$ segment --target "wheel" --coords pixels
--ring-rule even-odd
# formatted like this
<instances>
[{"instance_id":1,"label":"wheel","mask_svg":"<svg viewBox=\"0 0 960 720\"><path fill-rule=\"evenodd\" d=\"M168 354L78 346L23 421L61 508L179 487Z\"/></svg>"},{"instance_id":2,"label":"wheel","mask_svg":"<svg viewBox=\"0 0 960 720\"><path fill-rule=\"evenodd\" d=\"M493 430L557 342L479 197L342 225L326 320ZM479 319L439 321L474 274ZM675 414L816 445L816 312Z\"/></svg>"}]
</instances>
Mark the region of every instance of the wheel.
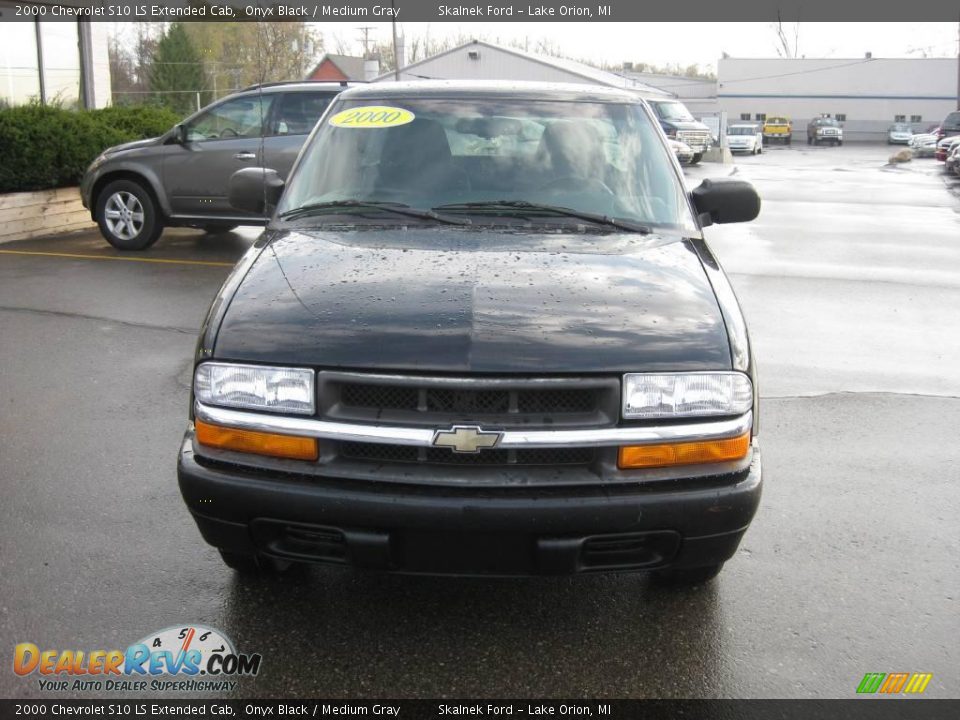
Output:
<instances>
[{"instance_id":1,"label":"wheel","mask_svg":"<svg viewBox=\"0 0 960 720\"><path fill-rule=\"evenodd\" d=\"M812 145L813 144L813 140L809 135L807 138L807 143L808 145Z\"/></svg>"},{"instance_id":2,"label":"wheel","mask_svg":"<svg viewBox=\"0 0 960 720\"><path fill-rule=\"evenodd\" d=\"M261 554L248 554L222 550L218 550L223 562L230 568L242 575L275 575L285 573L297 565L296 563L266 556Z\"/></svg>"},{"instance_id":3,"label":"wheel","mask_svg":"<svg viewBox=\"0 0 960 720\"><path fill-rule=\"evenodd\" d=\"M692 158L690 162L690 165L694 165L698 164L701 160L703 156L703 153L695 153Z\"/></svg>"},{"instance_id":4,"label":"wheel","mask_svg":"<svg viewBox=\"0 0 960 720\"><path fill-rule=\"evenodd\" d=\"M203 231L209 234L221 234L230 232L239 226L234 224L226 224L222 225L216 224L208 224L201 227Z\"/></svg>"},{"instance_id":5,"label":"wheel","mask_svg":"<svg viewBox=\"0 0 960 720\"><path fill-rule=\"evenodd\" d=\"M843 141L841 140L837 141L837 146L841 146L843 145Z\"/></svg>"},{"instance_id":6,"label":"wheel","mask_svg":"<svg viewBox=\"0 0 960 720\"><path fill-rule=\"evenodd\" d=\"M763 149L762 145L757 147L757 154L762 154L763 150Z\"/></svg>"},{"instance_id":7,"label":"wheel","mask_svg":"<svg viewBox=\"0 0 960 720\"><path fill-rule=\"evenodd\" d=\"M97 200L95 215L102 235L111 245L120 250L143 250L154 244L163 232L163 224L151 194L140 184L131 180L122 179L111 182L100 193Z\"/></svg>"},{"instance_id":8,"label":"wheel","mask_svg":"<svg viewBox=\"0 0 960 720\"><path fill-rule=\"evenodd\" d=\"M785 140L785 144L787 145L791 145L791 136L787 136Z\"/></svg>"},{"instance_id":9,"label":"wheel","mask_svg":"<svg viewBox=\"0 0 960 720\"><path fill-rule=\"evenodd\" d=\"M723 562L718 564L685 568L671 568L655 571L654 576L657 581L663 584L676 586L687 585L696 585L708 582L717 576L723 568Z\"/></svg>"}]
</instances>

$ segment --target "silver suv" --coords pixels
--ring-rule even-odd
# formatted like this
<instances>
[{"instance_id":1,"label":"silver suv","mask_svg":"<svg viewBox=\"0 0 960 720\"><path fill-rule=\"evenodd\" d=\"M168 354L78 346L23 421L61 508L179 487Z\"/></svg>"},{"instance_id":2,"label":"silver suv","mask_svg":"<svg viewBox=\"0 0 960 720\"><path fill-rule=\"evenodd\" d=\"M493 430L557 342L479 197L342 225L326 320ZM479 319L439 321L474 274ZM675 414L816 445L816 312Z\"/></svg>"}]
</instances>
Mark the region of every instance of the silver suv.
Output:
<instances>
[{"instance_id":1,"label":"silver suv","mask_svg":"<svg viewBox=\"0 0 960 720\"><path fill-rule=\"evenodd\" d=\"M81 197L107 242L120 250L143 250L158 240L165 226L185 226L201 228L211 232L225 232L241 224L265 224L264 217L231 208L227 196L229 177L240 168L269 167L285 178L308 135L330 102L349 83L298 82L257 85L215 102L191 116L160 137L123 144L105 150L88 168L81 184Z\"/></svg>"}]
</instances>

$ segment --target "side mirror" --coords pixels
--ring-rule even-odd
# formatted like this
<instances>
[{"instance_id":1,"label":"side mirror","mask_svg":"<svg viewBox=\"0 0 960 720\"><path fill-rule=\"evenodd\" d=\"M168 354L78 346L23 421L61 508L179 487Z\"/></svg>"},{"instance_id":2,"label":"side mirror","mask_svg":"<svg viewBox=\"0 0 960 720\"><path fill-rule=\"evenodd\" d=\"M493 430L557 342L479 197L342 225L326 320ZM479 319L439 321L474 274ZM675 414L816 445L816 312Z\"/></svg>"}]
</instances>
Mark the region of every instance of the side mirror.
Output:
<instances>
[{"instance_id":1,"label":"side mirror","mask_svg":"<svg viewBox=\"0 0 960 720\"><path fill-rule=\"evenodd\" d=\"M236 172L230 177L228 191L228 200L231 207L259 215L263 215L277 205L285 185L284 181L275 170L263 168L244 168Z\"/></svg>"},{"instance_id":2,"label":"side mirror","mask_svg":"<svg viewBox=\"0 0 960 720\"><path fill-rule=\"evenodd\" d=\"M760 198L751 184L745 181L728 178L706 179L690 193L702 226L727 223L746 222L754 219L758 216L761 205Z\"/></svg>"},{"instance_id":3,"label":"side mirror","mask_svg":"<svg viewBox=\"0 0 960 720\"><path fill-rule=\"evenodd\" d=\"M188 138L188 132L186 126L182 124L177 124L173 129L173 140L178 144L184 145L187 144Z\"/></svg>"}]
</instances>

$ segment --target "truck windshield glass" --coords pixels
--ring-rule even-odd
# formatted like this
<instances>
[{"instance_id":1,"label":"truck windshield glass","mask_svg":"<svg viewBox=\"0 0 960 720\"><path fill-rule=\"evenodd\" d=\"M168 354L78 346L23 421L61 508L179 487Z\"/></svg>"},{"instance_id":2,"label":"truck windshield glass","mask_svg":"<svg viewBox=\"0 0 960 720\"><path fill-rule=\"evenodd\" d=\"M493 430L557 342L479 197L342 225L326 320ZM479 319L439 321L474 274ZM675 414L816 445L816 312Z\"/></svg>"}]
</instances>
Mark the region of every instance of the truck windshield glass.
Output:
<instances>
[{"instance_id":1,"label":"truck windshield glass","mask_svg":"<svg viewBox=\"0 0 960 720\"><path fill-rule=\"evenodd\" d=\"M662 102L658 101L652 103L659 117L664 120L669 121L692 122L696 120L684 105L678 102Z\"/></svg>"},{"instance_id":2,"label":"truck windshield glass","mask_svg":"<svg viewBox=\"0 0 960 720\"><path fill-rule=\"evenodd\" d=\"M727 131L727 135L744 135L749 136L758 134L756 128L745 126L734 126L732 127L728 127Z\"/></svg>"},{"instance_id":3,"label":"truck windshield glass","mask_svg":"<svg viewBox=\"0 0 960 720\"><path fill-rule=\"evenodd\" d=\"M457 205L456 213L469 216L476 226L523 210L504 203L516 201L561 207L649 226L697 232L683 185L673 168L673 162L653 122L639 104L535 101L522 98L456 98L337 102L310 143L283 196L277 215L296 218L298 208L340 201L390 202L421 210ZM539 214L551 222L577 222L558 214ZM333 212L310 217L317 222L332 222Z\"/></svg>"}]
</instances>

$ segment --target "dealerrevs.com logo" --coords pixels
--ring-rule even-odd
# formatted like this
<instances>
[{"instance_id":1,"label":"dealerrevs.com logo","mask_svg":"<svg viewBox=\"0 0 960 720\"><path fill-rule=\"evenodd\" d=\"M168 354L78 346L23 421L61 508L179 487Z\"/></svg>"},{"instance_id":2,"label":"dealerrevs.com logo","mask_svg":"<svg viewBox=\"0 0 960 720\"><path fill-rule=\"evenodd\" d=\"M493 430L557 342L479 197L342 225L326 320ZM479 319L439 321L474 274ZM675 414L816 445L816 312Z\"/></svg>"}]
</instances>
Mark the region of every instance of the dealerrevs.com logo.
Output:
<instances>
[{"instance_id":1,"label":"dealerrevs.com logo","mask_svg":"<svg viewBox=\"0 0 960 720\"><path fill-rule=\"evenodd\" d=\"M40 649L36 644L27 642L17 644L14 651L14 672L21 676L40 675L37 681L41 691L186 691L233 691L239 683L234 678L257 675L261 666L262 655L238 653L229 637L216 629L200 625L189 625L169 628L151 634L121 650L76 650Z\"/></svg>"}]
</instances>

